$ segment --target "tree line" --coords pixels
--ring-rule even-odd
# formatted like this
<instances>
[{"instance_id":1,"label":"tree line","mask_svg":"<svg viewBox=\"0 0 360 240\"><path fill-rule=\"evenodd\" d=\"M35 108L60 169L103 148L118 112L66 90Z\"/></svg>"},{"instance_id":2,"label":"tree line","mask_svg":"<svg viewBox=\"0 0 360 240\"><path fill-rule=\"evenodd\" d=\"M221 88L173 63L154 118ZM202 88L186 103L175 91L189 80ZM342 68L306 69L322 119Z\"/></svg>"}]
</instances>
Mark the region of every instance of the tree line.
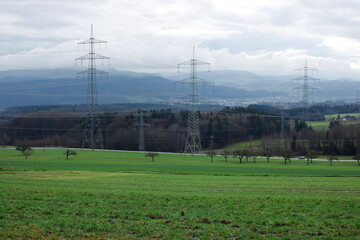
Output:
<instances>
[{"instance_id":1,"label":"tree line","mask_svg":"<svg viewBox=\"0 0 360 240\"><path fill-rule=\"evenodd\" d=\"M260 139L260 146L247 146L258 151L270 151L274 154L280 156L285 150L297 155L305 156L310 152L323 155L355 155L360 154L360 125L343 125L337 120L331 121L326 131L316 131L303 120L290 120L285 118L283 139L280 140L281 116L275 113L270 114L260 110L242 107L225 107L221 111L211 112L199 112L199 121L202 146L205 150L210 148L210 137L213 136L213 149L217 149L237 142ZM0 145L11 145L16 146L23 143L33 146L57 146L75 148L80 148L82 145L85 114L69 112L57 112L30 113L0 122ZM188 112L184 110L176 111L170 109L146 110L145 121L150 126L145 129L145 151L183 152L187 128ZM104 113L99 115L104 141L104 148L124 150L139 150L139 129L135 126L139 119L135 111L128 113Z\"/></svg>"},{"instance_id":2,"label":"tree line","mask_svg":"<svg viewBox=\"0 0 360 240\"><path fill-rule=\"evenodd\" d=\"M38 114L28 114L8 120L2 123L0 129L0 144L5 145L17 145L24 142L32 146L48 146L81 147L85 115L73 113L65 113L43 112ZM215 112L199 112L199 123L203 149L209 148L210 142L210 136L214 136L213 147L216 148L222 147L232 143L254 139L269 135L275 135L280 132L280 118L272 117L255 110L244 108L224 108L223 110ZM183 151L187 128L188 112L184 110L175 112L170 109L148 110L145 115L145 122L149 124L149 128L145 129L145 148L149 151L160 151L179 152ZM110 149L138 150L139 142L139 130L135 125L139 120L134 111L130 113L105 113L99 115L104 141L104 147Z\"/></svg>"}]
</instances>

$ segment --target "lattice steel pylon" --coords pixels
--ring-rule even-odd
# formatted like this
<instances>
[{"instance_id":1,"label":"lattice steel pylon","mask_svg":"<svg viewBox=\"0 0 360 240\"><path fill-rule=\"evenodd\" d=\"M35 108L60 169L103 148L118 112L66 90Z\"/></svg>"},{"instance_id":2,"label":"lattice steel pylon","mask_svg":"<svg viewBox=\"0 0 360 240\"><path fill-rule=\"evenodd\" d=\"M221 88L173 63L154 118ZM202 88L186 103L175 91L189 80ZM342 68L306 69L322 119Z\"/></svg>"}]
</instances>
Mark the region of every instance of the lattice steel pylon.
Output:
<instances>
[{"instance_id":1,"label":"lattice steel pylon","mask_svg":"<svg viewBox=\"0 0 360 240\"><path fill-rule=\"evenodd\" d=\"M138 117L139 115L139 123L136 123L135 126L138 127L139 127L139 151L145 151L145 139L144 128L146 128L150 127L150 124L145 123L144 120L144 112L143 110L139 110Z\"/></svg>"},{"instance_id":2,"label":"lattice steel pylon","mask_svg":"<svg viewBox=\"0 0 360 240\"><path fill-rule=\"evenodd\" d=\"M188 115L188 120L187 133L184 152L193 154L197 152L202 150L200 134L199 123L199 116L198 107L199 103L198 88L198 83L207 84L214 84L211 82L202 80L198 78L197 73L197 65L208 65L210 70L210 63L198 60L195 57L195 47L193 47L193 58L187 61L178 64L178 72L181 65L190 65L190 77L176 82L176 83L187 84L189 85L189 91L188 102L189 106Z\"/></svg>"},{"instance_id":3,"label":"lattice steel pylon","mask_svg":"<svg viewBox=\"0 0 360 240\"><path fill-rule=\"evenodd\" d=\"M357 93L357 100L356 104L358 105L358 111L359 117L358 115L358 120L360 120L360 90L358 90Z\"/></svg>"},{"instance_id":4,"label":"lattice steel pylon","mask_svg":"<svg viewBox=\"0 0 360 240\"><path fill-rule=\"evenodd\" d=\"M285 112L281 111L281 125L280 136L280 140L284 140L285 132L285 124L284 117L284 113Z\"/></svg>"},{"instance_id":5,"label":"lattice steel pylon","mask_svg":"<svg viewBox=\"0 0 360 240\"><path fill-rule=\"evenodd\" d=\"M313 68L309 68L307 65L307 59L305 59L305 64L303 68L295 69L295 71L303 72L304 75L300 77L292 79L294 81L301 81L303 82L302 86L300 86L293 89L295 90L302 91L302 99L301 103L302 103L304 110L303 115L304 120L306 120L306 112L309 107L309 90L318 90L318 88L314 88L309 86L309 81L313 81L315 82L320 80L309 76L309 72L314 72L319 70Z\"/></svg>"},{"instance_id":6,"label":"lattice steel pylon","mask_svg":"<svg viewBox=\"0 0 360 240\"><path fill-rule=\"evenodd\" d=\"M111 58L95 53L95 44L105 44L108 42L101 40L95 39L93 36L93 25L91 25L91 31L90 38L77 44L85 47L85 45L89 45L89 53L81 57L74 59L77 61L88 61L88 69L85 70L78 73L78 76L83 74L83 79L86 74L88 79L87 96L87 115L85 119L84 128L84 133L82 145L83 148L88 148L93 150L97 147L103 149L104 147L102 134L100 126L100 122L97 113L98 109L97 96L97 75L106 75L107 73L96 68L96 60L108 60Z\"/></svg>"}]
</instances>

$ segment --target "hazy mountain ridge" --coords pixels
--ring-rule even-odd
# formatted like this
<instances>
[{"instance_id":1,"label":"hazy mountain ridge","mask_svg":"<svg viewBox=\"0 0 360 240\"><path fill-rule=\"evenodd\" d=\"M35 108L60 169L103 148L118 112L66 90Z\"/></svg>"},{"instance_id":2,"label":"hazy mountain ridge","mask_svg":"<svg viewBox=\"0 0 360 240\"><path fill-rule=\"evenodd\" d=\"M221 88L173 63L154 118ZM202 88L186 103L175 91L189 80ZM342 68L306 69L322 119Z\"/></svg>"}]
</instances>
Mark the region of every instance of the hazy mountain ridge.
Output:
<instances>
[{"instance_id":1,"label":"hazy mountain ridge","mask_svg":"<svg viewBox=\"0 0 360 240\"><path fill-rule=\"evenodd\" d=\"M20 106L42 104L73 104L86 103L87 87L87 78L80 75L76 76L77 70L32 70L6 71L0 73L0 107ZM160 74L153 74L129 72L110 70L108 77L99 77L97 82L98 96L98 100L100 104L119 103L146 102L167 102L173 99L185 99L188 93L188 88L185 86L177 86L174 91L174 82L161 76ZM247 91L246 90L216 85L214 92L211 86L204 88L199 85L199 94L201 97L209 100L214 99L237 99L267 97L274 97L282 94L279 92L269 92L262 90ZM39 77L36 79L37 73Z\"/></svg>"},{"instance_id":2,"label":"hazy mountain ridge","mask_svg":"<svg viewBox=\"0 0 360 240\"><path fill-rule=\"evenodd\" d=\"M48 70L13 70L0 72L0 108L15 106L50 104L77 104L86 103L87 87L87 79L77 75L78 69L52 69ZM98 100L100 104L150 102L166 102L176 99L185 99L188 93L187 86L177 85L174 91L174 81L180 80L189 77L189 73L185 72L179 73L139 73L109 69L109 77L98 78ZM244 71L228 70L223 71L199 72L198 77L215 83L215 92L211 86L204 87L199 84L199 94L201 99L214 100L224 99L229 101L235 99L263 99L291 96L294 87L300 86L300 84L292 84L291 80L295 76L263 76ZM360 90L360 82L352 79L342 79L330 81L320 81L320 84L313 84L309 86L319 88L319 92L313 95L326 99L355 97L357 90Z\"/></svg>"},{"instance_id":3,"label":"hazy mountain ridge","mask_svg":"<svg viewBox=\"0 0 360 240\"><path fill-rule=\"evenodd\" d=\"M200 72L199 75L203 75L206 80L215 82L215 84L239 88L250 91L257 90L261 90L271 92L281 92L286 95L292 95L294 88L301 86L301 82L294 81L292 80L302 76L298 74L277 76L259 75L245 71L229 70L216 70L212 72ZM312 82L314 81L309 81L309 87L318 88L319 90L318 96L323 98L340 97L346 97L350 95L356 95L356 90L360 90L360 81L351 78L331 79L322 79L315 75L314 78L319 78L320 81ZM181 78L178 74L171 73L162 75L174 80ZM184 73L182 77L186 76Z\"/></svg>"}]
</instances>

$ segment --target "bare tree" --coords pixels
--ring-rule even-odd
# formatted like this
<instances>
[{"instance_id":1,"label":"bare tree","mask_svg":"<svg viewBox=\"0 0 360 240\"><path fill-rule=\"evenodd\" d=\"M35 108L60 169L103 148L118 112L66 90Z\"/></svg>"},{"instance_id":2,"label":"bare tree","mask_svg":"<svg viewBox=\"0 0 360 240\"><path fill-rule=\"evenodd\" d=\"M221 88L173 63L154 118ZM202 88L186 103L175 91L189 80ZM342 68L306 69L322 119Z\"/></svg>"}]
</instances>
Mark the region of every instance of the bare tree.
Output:
<instances>
[{"instance_id":1,"label":"bare tree","mask_svg":"<svg viewBox=\"0 0 360 240\"><path fill-rule=\"evenodd\" d=\"M25 158L25 159L29 158L27 157L33 154L33 149L29 148L25 150L23 154L24 154Z\"/></svg>"},{"instance_id":2,"label":"bare tree","mask_svg":"<svg viewBox=\"0 0 360 240\"><path fill-rule=\"evenodd\" d=\"M72 155L77 155L77 152L76 151L67 149L65 153L64 153L66 156L66 160L68 160L69 156Z\"/></svg>"},{"instance_id":3,"label":"bare tree","mask_svg":"<svg viewBox=\"0 0 360 240\"><path fill-rule=\"evenodd\" d=\"M294 153L290 150L284 150L282 153L282 157L284 158L285 164L286 166L288 160L289 163L290 161L290 160L293 156L294 158Z\"/></svg>"},{"instance_id":4,"label":"bare tree","mask_svg":"<svg viewBox=\"0 0 360 240\"><path fill-rule=\"evenodd\" d=\"M226 163L227 161L228 156L232 155L231 154L231 151L227 149L225 149L223 150L221 155L224 156L225 160Z\"/></svg>"},{"instance_id":5,"label":"bare tree","mask_svg":"<svg viewBox=\"0 0 360 240\"><path fill-rule=\"evenodd\" d=\"M251 153L251 157L253 158L253 162L256 163L256 159L258 156L257 152L253 151Z\"/></svg>"},{"instance_id":6,"label":"bare tree","mask_svg":"<svg viewBox=\"0 0 360 240\"><path fill-rule=\"evenodd\" d=\"M241 165L242 161L243 157L245 157L247 154L247 150L245 149L234 149L233 152L233 157L235 157L239 159Z\"/></svg>"},{"instance_id":7,"label":"bare tree","mask_svg":"<svg viewBox=\"0 0 360 240\"><path fill-rule=\"evenodd\" d=\"M360 164L360 154L357 154L356 157L355 155L353 159L356 160L357 160L359 166Z\"/></svg>"},{"instance_id":8,"label":"bare tree","mask_svg":"<svg viewBox=\"0 0 360 240\"><path fill-rule=\"evenodd\" d=\"M309 165L309 160L312 164L312 160L317 157L317 155L315 151L309 151L305 156L305 157L307 160L307 165Z\"/></svg>"},{"instance_id":9,"label":"bare tree","mask_svg":"<svg viewBox=\"0 0 360 240\"><path fill-rule=\"evenodd\" d=\"M211 162L213 162L213 158L216 154L217 153L213 150L209 150L205 153L209 156L210 156L211 160Z\"/></svg>"},{"instance_id":10,"label":"bare tree","mask_svg":"<svg viewBox=\"0 0 360 240\"><path fill-rule=\"evenodd\" d=\"M19 144L18 146L17 144L16 150L22 152L23 156L25 156L25 153L26 151L31 149L31 147L27 144Z\"/></svg>"},{"instance_id":11,"label":"bare tree","mask_svg":"<svg viewBox=\"0 0 360 240\"><path fill-rule=\"evenodd\" d=\"M330 164L331 167L332 165L334 160L338 160L338 157L335 155L329 155L328 158L328 160Z\"/></svg>"},{"instance_id":12,"label":"bare tree","mask_svg":"<svg viewBox=\"0 0 360 240\"><path fill-rule=\"evenodd\" d=\"M154 158L159 156L159 154L155 152L149 152L145 154L145 157L149 157L153 160L151 161L154 162Z\"/></svg>"},{"instance_id":13,"label":"bare tree","mask_svg":"<svg viewBox=\"0 0 360 240\"><path fill-rule=\"evenodd\" d=\"M273 155L273 151L269 149L266 150L265 151L264 149L263 154L267 160L268 163L270 159Z\"/></svg>"},{"instance_id":14,"label":"bare tree","mask_svg":"<svg viewBox=\"0 0 360 240\"><path fill-rule=\"evenodd\" d=\"M246 161L247 163L248 161L248 160L251 156L251 151L249 149L245 149L243 150L245 155Z\"/></svg>"}]
</instances>

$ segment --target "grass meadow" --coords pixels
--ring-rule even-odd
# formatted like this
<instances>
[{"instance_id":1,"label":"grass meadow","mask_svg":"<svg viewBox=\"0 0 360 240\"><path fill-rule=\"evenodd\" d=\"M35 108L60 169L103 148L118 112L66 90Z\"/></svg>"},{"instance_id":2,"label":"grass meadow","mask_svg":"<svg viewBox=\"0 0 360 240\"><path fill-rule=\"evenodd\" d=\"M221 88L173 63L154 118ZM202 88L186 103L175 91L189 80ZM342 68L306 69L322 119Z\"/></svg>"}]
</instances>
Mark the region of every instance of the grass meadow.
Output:
<instances>
[{"instance_id":1,"label":"grass meadow","mask_svg":"<svg viewBox=\"0 0 360 240\"><path fill-rule=\"evenodd\" d=\"M77 151L78 155L65 159L64 150L35 150L33 155L26 159L13 149L0 149L0 239L360 239L360 167L357 162L335 161L332 167L327 161L316 161L307 167L305 160L294 160L285 166L282 159L271 159L269 163L264 159L258 158L254 164L252 160L240 164L237 158L229 158L226 163L223 157L215 157L213 163L208 156L171 154L161 153L153 162L142 153L106 151Z\"/></svg>"},{"instance_id":2,"label":"grass meadow","mask_svg":"<svg viewBox=\"0 0 360 240\"><path fill-rule=\"evenodd\" d=\"M336 119L338 116L342 117L349 116L353 116L358 118L360 115L359 113L344 113L342 114L335 114L325 115L325 119L328 120Z\"/></svg>"},{"instance_id":3,"label":"grass meadow","mask_svg":"<svg viewBox=\"0 0 360 240\"><path fill-rule=\"evenodd\" d=\"M250 148L248 147L255 148L253 147L257 148L261 146L261 140L252 140L248 141L244 141L237 143L229 145L223 148L223 149L234 150L232 149L245 148Z\"/></svg>"},{"instance_id":4,"label":"grass meadow","mask_svg":"<svg viewBox=\"0 0 360 240\"><path fill-rule=\"evenodd\" d=\"M310 121L306 123L311 126L314 130L319 131L325 131L329 129L330 122L328 121ZM355 125L360 124L360 122L358 121L341 121L340 124L344 126L353 125Z\"/></svg>"}]
</instances>

